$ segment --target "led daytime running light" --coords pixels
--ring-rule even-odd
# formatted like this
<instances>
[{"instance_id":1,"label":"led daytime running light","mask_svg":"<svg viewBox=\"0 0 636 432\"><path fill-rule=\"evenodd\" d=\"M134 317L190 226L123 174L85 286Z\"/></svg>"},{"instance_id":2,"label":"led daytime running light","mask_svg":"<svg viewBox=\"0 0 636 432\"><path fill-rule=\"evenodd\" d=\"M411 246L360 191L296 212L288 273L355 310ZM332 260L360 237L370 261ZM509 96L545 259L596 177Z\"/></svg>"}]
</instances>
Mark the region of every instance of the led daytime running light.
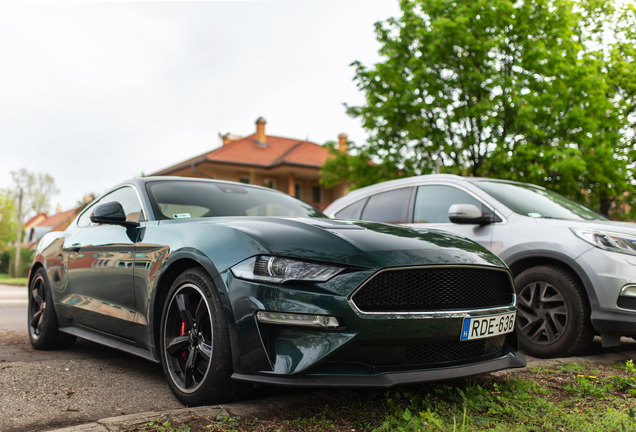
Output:
<instances>
[{"instance_id":1,"label":"led daytime running light","mask_svg":"<svg viewBox=\"0 0 636 432\"><path fill-rule=\"evenodd\" d=\"M336 317L330 316L283 313L275 312L259 311L257 314L257 318L259 322L270 324L275 324L299 326L325 328L335 328L340 327L339 321Z\"/></svg>"}]
</instances>

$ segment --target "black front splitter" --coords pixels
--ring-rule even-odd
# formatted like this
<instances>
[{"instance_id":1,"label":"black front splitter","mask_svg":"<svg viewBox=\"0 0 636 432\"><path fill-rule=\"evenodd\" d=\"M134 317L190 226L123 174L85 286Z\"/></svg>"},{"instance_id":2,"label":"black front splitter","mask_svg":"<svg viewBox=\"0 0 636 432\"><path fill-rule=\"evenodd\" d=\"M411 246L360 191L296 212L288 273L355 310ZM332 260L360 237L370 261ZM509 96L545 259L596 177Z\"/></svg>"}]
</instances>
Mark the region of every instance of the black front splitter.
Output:
<instances>
[{"instance_id":1,"label":"black front splitter","mask_svg":"<svg viewBox=\"0 0 636 432\"><path fill-rule=\"evenodd\" d=\"M473 364L415 371L383 373L374 375L304 375L296 377L286 376L233 374L232 379L243 382L293 387L337 387L360 388L370 387L377 388L386 388L399 385L439 381L463 378L510 368L520 368L526 366L526 359L524 355L518 352L511 352L497 359Z\"/></svg>"}]
</instances>

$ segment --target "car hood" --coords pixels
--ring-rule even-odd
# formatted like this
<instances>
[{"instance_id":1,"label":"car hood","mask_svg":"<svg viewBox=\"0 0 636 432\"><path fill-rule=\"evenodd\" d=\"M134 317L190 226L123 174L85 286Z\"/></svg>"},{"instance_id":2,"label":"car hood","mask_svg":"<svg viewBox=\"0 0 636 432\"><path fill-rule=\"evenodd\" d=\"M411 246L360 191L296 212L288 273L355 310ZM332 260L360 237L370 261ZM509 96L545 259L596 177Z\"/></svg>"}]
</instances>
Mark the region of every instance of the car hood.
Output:
<instances>
[{"instance_id":1,"label":"car hood","mask_svg":"<svg viewBox=\"0 0 636 432\"><path fill-rule=\"evenodd\" d=\"M238 230L246 234L277 255L332 262L336 261L353 265L368 267L376 267L423 264L455 264L460 263L506 267L496 256L480 245L466 238L442 231L434 230L414 230L409 228L373 222L302 218L244 217L216 220L215 224Z\"/></svg>"}]
</instances>

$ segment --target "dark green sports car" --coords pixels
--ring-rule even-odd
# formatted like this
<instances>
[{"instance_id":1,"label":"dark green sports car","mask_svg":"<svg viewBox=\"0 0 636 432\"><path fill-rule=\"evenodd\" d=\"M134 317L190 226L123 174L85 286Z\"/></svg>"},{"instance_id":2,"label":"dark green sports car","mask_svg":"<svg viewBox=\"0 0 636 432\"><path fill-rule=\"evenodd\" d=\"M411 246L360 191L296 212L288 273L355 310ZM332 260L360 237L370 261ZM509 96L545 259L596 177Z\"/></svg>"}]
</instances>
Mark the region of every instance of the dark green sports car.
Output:
<instances>
[{"instance_id":1,"label":"dark green sports car","mask_svg":"<svg viewBox=\"0 0 636 432\"><path fill-rule=\"evenodd\" d=\"M29 322L31 344L38 350L69 346L79 337L114 347L162 364L170 387L183 404L194 405L234 400L243 397L254 383L309 387L380 387L461 377L525 365L525 358L517 352L514 328L516 301L510 271L495 255L468 239L435 230L425 232L377 223L328 219L314 208L278 191L236 183L209 180L151 177L131 180L119 185L86 208L65 232L48 233L40 242L30 273Z\"/></svg>"}]
</instances>

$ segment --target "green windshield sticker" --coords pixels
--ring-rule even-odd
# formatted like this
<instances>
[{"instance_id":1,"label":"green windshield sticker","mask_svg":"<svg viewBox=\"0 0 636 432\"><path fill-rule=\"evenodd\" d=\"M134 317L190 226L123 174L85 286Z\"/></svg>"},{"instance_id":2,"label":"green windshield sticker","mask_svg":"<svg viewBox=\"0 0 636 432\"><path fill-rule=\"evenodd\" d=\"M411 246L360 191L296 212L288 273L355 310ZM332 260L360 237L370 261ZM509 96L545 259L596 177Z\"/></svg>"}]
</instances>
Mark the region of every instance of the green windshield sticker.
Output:
<instances>
[{"instance_id":1,"label":"green windshield sticker","mask_svg":"<svg viewBox=\"0 0 636 432\"><path fill-rule=\"evenodd\" d=\"M173 217L175 219L191 218L191 217L190 213L182 213L180 214L174 214Z\"/></svg>"}]
</instances>

